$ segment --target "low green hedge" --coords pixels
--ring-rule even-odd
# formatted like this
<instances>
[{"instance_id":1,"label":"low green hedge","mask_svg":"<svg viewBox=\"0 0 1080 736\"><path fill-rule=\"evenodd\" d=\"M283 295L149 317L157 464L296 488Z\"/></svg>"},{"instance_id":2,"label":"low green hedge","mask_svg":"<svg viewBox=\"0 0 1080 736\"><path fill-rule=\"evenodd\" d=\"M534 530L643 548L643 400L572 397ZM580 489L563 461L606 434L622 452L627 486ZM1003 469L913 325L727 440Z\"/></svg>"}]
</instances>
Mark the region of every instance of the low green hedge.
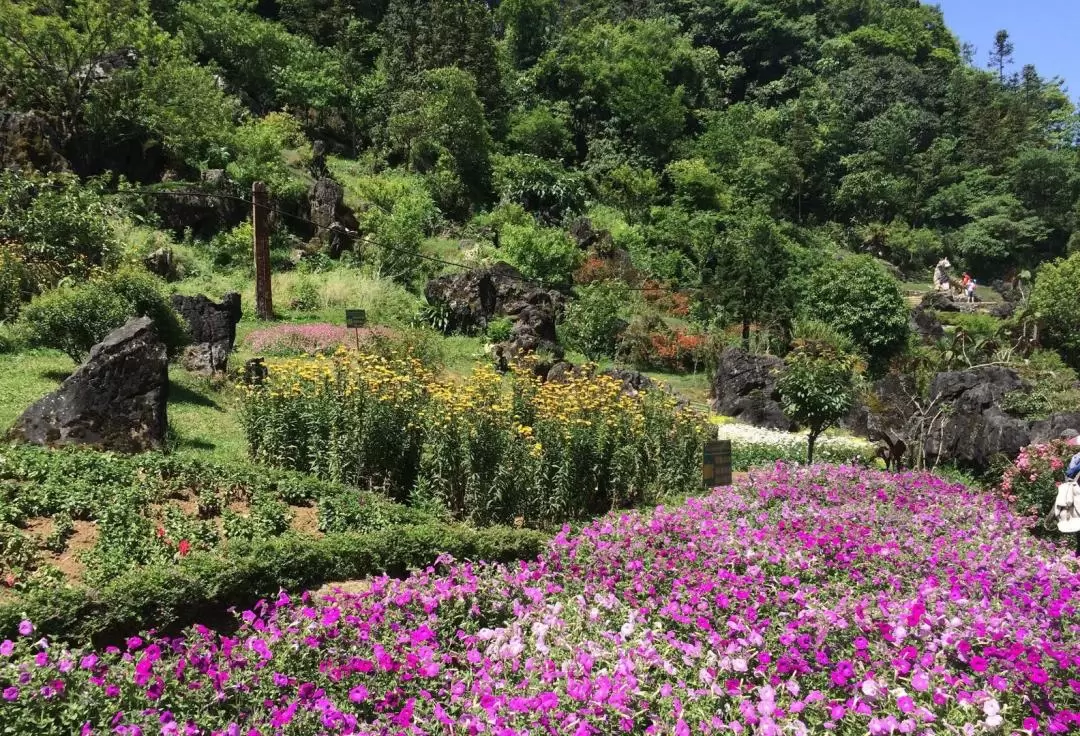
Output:
<instances>
[{"instance_id":1,"label":"low green hedge","mask_svg":"<svg viewBox=\"0 0 1080 736\"><path fill-rule=\"evenodd\" d=\"M227 629L234 621L229 609L247 607L284 589L298 592L327 582L361 578L384 573L400 576L410 570L432 564L444 552L456 558L506 562L537 557L545 547L548 536L533 530L498 527L482 529L433 523L419 526L393 528L362 534L342 533L316 537L289 535L259 543L230 545L228 555L194 554L176 566L133 569L98 589L77 587L33 590L16 602L0 606L0 638L14 638L20 620L31 619L42 636L76 643L91 642L98 646L114 643L127 636L149 630L173 634L194 623Z\"/></svg>"}]
</instances>

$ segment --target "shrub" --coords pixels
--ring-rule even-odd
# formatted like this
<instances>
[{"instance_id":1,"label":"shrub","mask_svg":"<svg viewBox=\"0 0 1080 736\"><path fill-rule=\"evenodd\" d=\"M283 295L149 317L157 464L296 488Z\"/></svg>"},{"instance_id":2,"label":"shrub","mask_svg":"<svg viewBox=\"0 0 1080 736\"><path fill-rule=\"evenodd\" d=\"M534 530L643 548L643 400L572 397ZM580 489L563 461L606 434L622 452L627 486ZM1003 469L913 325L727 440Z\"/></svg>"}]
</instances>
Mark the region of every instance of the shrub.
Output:
<instances>
[{"instance_id":1,"label":"shrub","mask_svg":"<svg viewBox=\"0 0 1080 736\"><path fill-rule=\"evenodd\" d=\"M132 317L146 316L151 318L161 338L173 353L186 342L185 327L164 296L156 279L143 272L125 269L74 287L62 287L38 296L23 312L20 323L30 345L58 349L80 363L93 346Z\"/></svg>"},{"instance_id":2,"label":"shrub","mask_svg":"<svg viewBox=\"0 0 1080 736\"><path fill-rule=\"evenodd\" d=\"M626 289L618 282L603 282L579 288L577 297L566 309L561 327L565 341L569 347L582 353L592 360L615 354L619 338L627 324L619 317L626 301Z\"/></svg>"},{"instance_id":3,"label":"shrub","mask_svg":"<svg viewBox=\"0 0 1080 736\"><path fill-rule=\"evenodd\" d=\"M496 193L502 203L513 203L519 205L545 222L558 223L567 213L580 210L584 202L586 191L584 178L580 172L567 171L562 163L525 154L506 156L497 154L494 158L494 178Z\"/></svg>"},{"instance_id":4,"label":"shrub","mask_svg":"<svg viewBox=\"0 0 1080 736\"><path fill-rule=\"evenodd\" d=\"M812 275L802 308L808 317L826 323L854 342L855 346L870 358L875 369L881 368L906 345L909 328L909 310L897 282L876 262L868 256L855 256L828 263Z\"/></svg>"},{"instance_id":5,"label":"shrub","mask_svg":"<svg viewBox=\"0 0 1080 736\"><path fill-rule=\"evenodd\" d=\"M675 373L697 370L709 360L708 352L715 346L705 335L693 333L681 328L671 328L660 318L636 317L622 335L619 344L619 353L640 370L653 369Z\"/></svg>"},{"instance_id":6,"label":"shrub","mask_svg":"<svg viewBox=\"0 0 1080 736\"><path fill-rule=\"evenodd\" d=\"M1075 307L1075 297L1077 285L1080 281L1080 253L1075 253L1066 258L1043 264L1038 270L1027 311L1043 325L1043 339L1046 345L1058 350L1074 368L1080 369L1080 315Z\"/></svg>"},{"instance_id":7,"label":"shrub","mask_svg":"<svg viewBox=\"0 0 1080 736\"><path fill-rule=\"evenodd\" d=\"M110 212L95 187L80 183L76 177L67 175L32 176L7 169L0 173L0 242L9 241L20 246L22 261L29 266L37 266L31 273L38 278L28 285L34 291L53 286L63 276L85 277L95 266L112 265L119 253L118 243L109 221Z\"/></svg>"},{"instance_id":8,"label":"shrub","mask_svg":"<svg viewBox=\"0 0 1080 736\"><path fill-rule=\"evenodd\" d=\"M1063 471L1068 460L1079 449L1059 440L1044 444L1033 445L1023 448L1015 460L1007 464L1002 472L999 488L1013 504L1019 514L1036 519L1043 519L1051 512L1057 493L1057 484L1063 480Z\"/></svg>"},{"instance_id":9,"label":"shrub","mask_svg":"<svg viewBox=\"0 0 1080 736\"><path fill-rule=\"evenodd\" d=\"M267 384L247 390L242 417L253 457L269 464L304 471L338 482L387 488L396 499L422 503L434 499L456 517L483 523L523 520L527 524L548 524L616 508L648 503L662 492L688 492L698 488L704 426L694 411L676 409L673 399L660 392L644 392L632 397L622 393L619 381L605 376L580 376L565 384L541 383L525 368L514 371L509 388L491 368L479 368L465 384L439 382L415 360L390 361L370 355L340 354L328 359L286 361L271 365Z\"/></svg>"},{"instance_id":10,"label":"shrub","mask_svg":"<svg viewBox=\"0 0 1080 736\"><path fill-rule=\"evenodd\" d=\"M30 616L39 632L62 640L116 643L131 635L152 629L161 632L177 632L189 625L214 619L225 621L230 608L247 608L261 599L274 598L283 589L295 590L316 586L329 581L349 580L382 574L403 575L411 569L433 564L442 553L465 559L506 562L535 558L543 549L547 537L533 530L500 528L476 529L428 522L424 525L397 527L366 533L338 533L319 538L294 535L253 543L238 542L223 556L195 552L174 566L136 568L123 573L97 588L38 589L12 603L0 606L0 637L15 636L20 622Z\"/></svg>"},{"instance_id":11,"label":"shrub","mask_svg":"<svg viewBox=\"0 0 1080 736\"><path fill-rule=\"evenodd\" d=\"M580 249L563 231L531 224L520 225L509 224L503 226L500 232L500 249L525 277L556 286L569 285L573 273L583 259Z\"/></svg>"},{"instance_id":12,"label":"shrub","mask_svg":"<svg viewBox=\"0 0 1080 736\"><path fill-rule=\"evenodd\" d=\"M507 316L489 321L486 330L488 340L493 343L498 343L508 341L512 334L513 323Z\"/></svg>"}]
</instances>

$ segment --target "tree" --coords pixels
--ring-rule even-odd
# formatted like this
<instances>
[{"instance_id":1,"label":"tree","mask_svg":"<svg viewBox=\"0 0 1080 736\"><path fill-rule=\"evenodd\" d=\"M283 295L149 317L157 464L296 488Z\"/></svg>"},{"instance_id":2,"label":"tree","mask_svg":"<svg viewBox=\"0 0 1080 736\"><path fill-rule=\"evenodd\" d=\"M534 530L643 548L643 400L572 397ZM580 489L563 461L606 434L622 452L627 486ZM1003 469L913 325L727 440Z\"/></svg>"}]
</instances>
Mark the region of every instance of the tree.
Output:
<instances>
[{"instance_id":1,"label":"tree","mask_svg":"<svg viewBox=\"0 0 1080 736\"><path fill-rule=\"evenodd\" d=\"M428 175L440 207L447 211L459 213L467 212L473 204L483 202L491 196L491 165L489 157L491 142L483 107L478 97L475 82L469 73L455 67L448 67L424 72L412 87L404 91L399 98L389 121L388 132L392 148L401 153L413 170Z\"/></svg>"},{"instance_id":2,"label":"tree","mask_svg":"<svg viewBox=\"0 0 1080 736\"><path fill-rule=\"evenodd\" d=\"M815 443L824 431L847 415L855 401L859 361L847 348L850 344L828 326L810 323L801 327L798 331L791 350L785 359L785 368L777 383L784 412L791 419L808 428L807 463L813 464Z\"/></svg>"},{"instance_id":3,"label":"tree","mask_svg":"<svg viewBox=\"0 0 1080 736\"><path fill-rule=\"evenodd\" d=\"M0 90L8 89L17 108L40 110L57 127L63 145L67 143L81 127L89 100L99 87L110 82L110 71L118 65L125 67L137 62L132 57L134 49L141 48L153 30L144 3L139 0L42 0L32 3L6 2L0 4Z\"/></svg>"},{"instance_id":4,"label":"tree","mask_svg":"<svg viewBox=\"0 0 1080 736\"><path fill-rule=\"evenodd\" d=\"M719 308L722 314L741 324L743 343L749 345L752 323L783 320L787 315L791 299L787 286L788 264L788 242L775 222L764 213L740 212L732 217L733 224L712 243L710 249L703 255L702 272L705 298Z\"/></svg>"},{"instance_id":5,"label":"tree","mask_svg":"<svg viewBox=\"0 0 1080 736\"><path fill-rule=\"evenodd\" d=\"M1043 264L1037 271L1035 282L1027 308L1028 313L1038 320L1043 329L1042 338L1046 344L1059 350L1064 358L1075 368L1080 368L1080 311L1076 307L1076 296L1080 283L1080 253L1075 253L1066 258Z\"/></svg>"},{"instance_id":6,"label":"tree","mask_svg":"<svg viewBox=\"0 0 1080 736\"><path fill-rule=\"evenodd\" d=\"M909 331L909 310L898 284L879 263L869 256L853 256L829 263L812 275L803 303L805 317L825 323L852 342L857 349L869 357L872 368L876 371L883 369L891 358L900 352L906 344Z\"/></svg>"},{"instance_id":7,"label":"tree","mask_svg":"<svg viewBox=\"0 0 1080 736\"><path fill-rule=\"evenodd\" d=\"M1010 39L1009 34L1007 30L1002 30L997 31L989 57L988 65L990 69L997 71L1000 83L1005 84L1005 69L1013 62L1014 45Z\"/></svg>"},{"instance_id":8,"label":"tree","mask_svg":"<svg viewBox=\"0 0 1080 736\"><path fill-rule=\"evenodd\" d=\"M492 14L487 3L480 0L391 0L380 27L383 37L380 64L387 78L388 88L393 90L414 86L423 72L448 67L455 67L470 74L474 80L476 93L485 105L487 113L497 120L501 115L503 104L502 82L494 39Z\"/></svg>"}]
</instances>

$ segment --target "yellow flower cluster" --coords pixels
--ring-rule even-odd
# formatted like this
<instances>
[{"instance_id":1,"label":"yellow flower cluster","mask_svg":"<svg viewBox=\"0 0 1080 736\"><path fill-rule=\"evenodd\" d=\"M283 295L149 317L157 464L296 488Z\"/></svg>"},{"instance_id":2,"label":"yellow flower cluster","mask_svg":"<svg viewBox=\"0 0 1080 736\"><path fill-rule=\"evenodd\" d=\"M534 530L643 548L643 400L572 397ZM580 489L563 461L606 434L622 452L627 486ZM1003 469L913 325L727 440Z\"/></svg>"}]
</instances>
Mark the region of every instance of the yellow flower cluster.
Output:
<instances>
[{"instance_id":1,"label":"yellow flower cluster","mask_svg":"<svg viewBox=\"0 0 1080 736\"><path fill-rule=\"evenodd\" d=\"M478 368L467 378L437 377L415 359L394 360L343 350L331 356L270 361L266 384L247 389L243 420L253 454L263 460L359 484L414 484L439 494L453 513L474 519L481 511L503 521L523 515L530 519L574 516L608 505L640 502L662 491L683 492L697 482L705 422L695 411L680 408L663 392L626 393L620 380L586 370L569 376L565 382L543 382L525 365L504 376L487 366Z\"/></svg>"}]
</instances>

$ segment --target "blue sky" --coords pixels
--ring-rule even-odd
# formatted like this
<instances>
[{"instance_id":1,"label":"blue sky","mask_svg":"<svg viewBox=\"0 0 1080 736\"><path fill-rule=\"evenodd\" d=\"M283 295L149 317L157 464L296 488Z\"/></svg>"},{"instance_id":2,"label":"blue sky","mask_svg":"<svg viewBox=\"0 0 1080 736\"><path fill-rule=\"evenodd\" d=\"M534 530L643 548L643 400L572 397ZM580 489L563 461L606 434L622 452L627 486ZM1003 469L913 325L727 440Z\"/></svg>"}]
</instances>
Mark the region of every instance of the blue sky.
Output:
<instances>
[{"instance_id":1,"label":"blue sky","mask_svg":"<svg viewBox=\"0 0 1080 736\"><path fill-rule=\"evenodd\" d=\"M1015 46L1014 61L1016 71L1026 63L1033 63L1044 78L1058 76L1064 79L1072 99L1080 99L1080 0L928 0L924 0L924 4L938 4L942 8L947 25L962 42L969 42L977 47L975 61L984 67L996 31L1003 28L1008 30Z\"/></svg>"}]
</instances>

